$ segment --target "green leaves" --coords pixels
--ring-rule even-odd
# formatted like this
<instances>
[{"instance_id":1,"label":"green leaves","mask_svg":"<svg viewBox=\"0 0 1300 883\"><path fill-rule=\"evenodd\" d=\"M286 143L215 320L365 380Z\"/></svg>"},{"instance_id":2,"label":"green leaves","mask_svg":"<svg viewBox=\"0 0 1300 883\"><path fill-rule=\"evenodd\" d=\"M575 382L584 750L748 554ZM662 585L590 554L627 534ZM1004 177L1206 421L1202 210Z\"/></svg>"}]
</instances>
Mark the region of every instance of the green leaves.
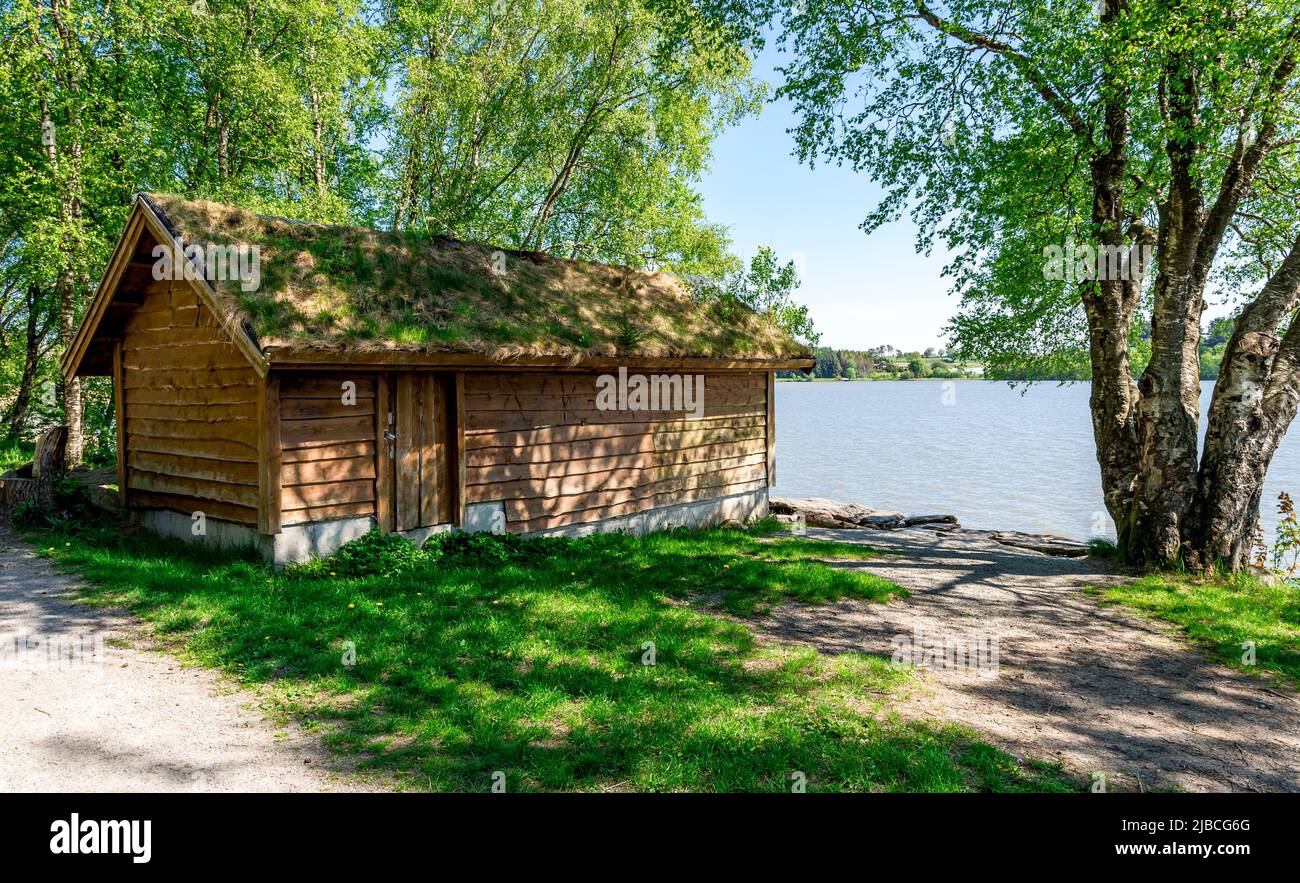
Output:
<instances>
[{"instance_id":1,"label":"green leaves","mask_svg":"<svg viewBox=\"0 0 1300 883\"><path fill-rule=\"evenodd\" d=\"M767 21L780 21L779 42L789 53L779 94L797 109L796 154L804 161L845 163L871 176L885 192L878 206L863 208L867 232L908 212L918 228L917 250L927 251L939 240L955 256L947 271L963 304L950 329L962 353L1011 371L1035 364L1052 371L1087 354L1087 329L1077 284L1043 279L1043 249L1068 241L1096 242L1100 232L1093 227L1093 162L1122 139L1125 174L1119 184L1126 227L1136 221L1157 229L1170 182L1170 149L1187 144L1195 183L1212 203L1240 135L1249 146L1271 120L1284 144L1296 135L1300 120L1278 109L1297 100L1296 70L1285 72L1281 90L1269 85L1296 50L1295 4L1273 0L1243 8L1206 1L1173 4L1165 0L1110 0L1102 16L1095 2L1060 3L1049 0L866 0L812 0L792 7L754 0L740 14L731 2L707 3L714 16L758 40ZM1298 172L1294 150L1274 151L1242 208L1218 269L1226 286L1259 283L1294 239ZM1190 113L1170 110L1183 81L1193 84ZM1123 116L1107 118L1107 105L1118 102Z\"/></svg>"},{"instance_id":2,"label":"green leaves","mask_svg":"<svg viewBox=\"0 0 1300 883\"><path fill-rule=\"evenodd\" d=\"M733 34L699 15L692 5L658 0L398 0L376 6L356 0L128 0L124 3L62 0L0 4L0 224L0 377L7 388L23 375L26 314L22 293L35 284L41 320L61 306L74 323L118 237L135 191L158 191L234 204L259 214L434 233L571 257L720 277L737 267L725 229L707 221L696 186L717 131L760 107L766 88L751 78L749 55ZM47 375L61 335L58 322L40 321L31 334ZM438 331L426 327L410 331L421 340Z\"/></svg>"},{"instance_id":3,"label":"green leaves","mask_svg":"<svg viewBox=\"0 0 1300 883\"><path fill-rule=\"evenodd\" d=\"M747 267L731 270L720 282L704 276L696 276L691 279L697 299L711 306L721 322L728 323L743 312L752 311L763 317L775 327L802 343L815 346L821 336L816 332L807 307L797 304L791 294L800 283L794 261L780 263L773 249L761 245Z\"/></svg>"},{"instance_id":4,"label":"green leaves","mask_svg":"<svg viewBox=\"0 0 1300 883\"><path fill-rule=\"evenodd\" d=\"M706 223L693 184L708 160L711 138L720 127L757 108L763 91L749 79L749 60L740 48L701 25L670 33L665 15L638 0L609 7L568 0L548 0L542 4L461 2L394 3L388 23L397 93L386 160L389 173L386 197L396 225L581 259L670 267L718 275L726 266L726 239L721 230Z\"/></svg>"}]
</instances>

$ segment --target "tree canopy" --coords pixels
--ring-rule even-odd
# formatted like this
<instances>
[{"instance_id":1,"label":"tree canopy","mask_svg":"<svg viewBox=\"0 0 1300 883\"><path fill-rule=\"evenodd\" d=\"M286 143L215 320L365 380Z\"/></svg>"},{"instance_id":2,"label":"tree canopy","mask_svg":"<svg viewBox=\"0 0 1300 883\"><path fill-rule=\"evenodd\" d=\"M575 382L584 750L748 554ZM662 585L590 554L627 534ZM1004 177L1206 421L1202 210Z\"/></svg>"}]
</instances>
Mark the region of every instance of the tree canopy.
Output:
<instances>
[{"instance_id":1,"label":"tree canopy","mask_svg":"<svg viewBox=\"0 0 1300 883\"><path fill-rule=\"evenodd\" d=\"M81 456L82 383L62 384L50 355L69 340L137 191L158 191L238 205L264 214L478 240L500 246L722 279L741 269L725 230L705 217L696 185L718 131L762 106L766 89L752 78L746 46L689 4L641 0L390 0L380 5L351 0L123 0L0 0L0 242L0 375L16 394L0 399L9 436L65 407L72 425L70 456ZM58 386L58 401L45 408L34 393L48 381Z\"/></svg>"}]
</instances>

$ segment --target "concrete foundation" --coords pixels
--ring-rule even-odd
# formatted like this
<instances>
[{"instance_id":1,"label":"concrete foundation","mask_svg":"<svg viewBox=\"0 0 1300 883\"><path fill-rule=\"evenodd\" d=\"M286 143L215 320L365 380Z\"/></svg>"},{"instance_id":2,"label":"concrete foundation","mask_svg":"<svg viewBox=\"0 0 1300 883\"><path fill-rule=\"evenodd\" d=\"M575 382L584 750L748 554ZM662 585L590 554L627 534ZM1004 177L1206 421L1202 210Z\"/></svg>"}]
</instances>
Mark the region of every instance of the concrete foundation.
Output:
<instances>
[{"instance_id":1,"label":"concrete foundation","mask_svg":"<svg viewBox=\"0 0 1300 883\"><path fill-rule=\"evenodd\" d=\"M234 551L252 549L263 558L277 565L302 562L331 554L346 543L367 533L376 523L370 516L287 526L277 535L263 535L253 527L208 517L199 520L192 516L168 510L149 509L132 511L132 519L138 524L160 535L195 543L207 544Z\"/></svg>"},{"instance_id":2,"label":"concrete foundation","mask_svg":"<svg viewBox=\"0 0 1300 883\"><path fill-rule=\"evenodd\" d=\"M765 516L768 512L768 490L764 489L712 499L668 505L621 517L570 525L545 531L533 532L528 536L583 536L592 534L622 531L637 535L681 527L700 528L715 526L730 519L742 521Z\"/></svg>"},{"instance_id":3,"label":"concrete foundation","mask_svg":"<svg viewBox=\"0 0 1300 883\"><path fill-rule=\"evenodd\" d=\"M205 516L197 517L201 513L188 514L162 509L133 509L130 513L131 521L161 536L233 551L254 550L265 558L272 558L275 538L260 534L252 527Z\"/></svg>"},{"instance_id":4,"label":"concrete foundation","mask_svg":"<svg viewBox=\"0 0 1300 883\"><path fill-rule=\"evenodd\" d=\"M467 504L465 508L465 512L463 529L468 532L481 532L502 533L506 532L506 520L504 503L499 501Z\"/></svg>"},{"instance_id":5,"label":"concrete foundation","mask_svg":"<svg viewBox=\"0 0 1300 883\"><path fill-rule=\"evenodd\" d=\"M159 535L236 551L251 549L263 558L279 566L331 555L344 544L365 534L375 526L375 518L361 517L287 526L277 535L265 535L247 525L166 510L146 509L131 512L132 520ZM698 528L714 526L732 518L742 522L768 513L768 494L766 488L756 491L708 500L674 504L621 517L573 525L527 534L531 536L578 536L617 531L640 534L680 527ZM471 532L500 532L505 522L503 505L500 501L467 505L464 529ZM454 529L453 525L439 525L402 532L404 536L419 546L434 534Z\"/></svg>"}]
</instances>

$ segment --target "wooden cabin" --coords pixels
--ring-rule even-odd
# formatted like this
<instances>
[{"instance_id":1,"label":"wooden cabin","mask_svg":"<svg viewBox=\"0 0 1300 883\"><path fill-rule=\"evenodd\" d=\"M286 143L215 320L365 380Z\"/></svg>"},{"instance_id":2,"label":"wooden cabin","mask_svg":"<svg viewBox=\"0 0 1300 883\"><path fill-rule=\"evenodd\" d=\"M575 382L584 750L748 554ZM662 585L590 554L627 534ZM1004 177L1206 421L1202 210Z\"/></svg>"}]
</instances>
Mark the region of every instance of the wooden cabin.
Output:
<instances>
[{"instance_id":1,"label":"wooden cabin","mask_svg":"<svg viewBox=\"0 0 1300 883\"><path fill-rule=\"evenodd\" d=\"M420 540L435 531L455 528L535 535L705 525L764 514L775 473L774 371L811 368L808 350L744 307L696 298L688 285L668 274L579 262L441 238L298 222L159 194L139 195L115 251L62 365L65 376L112 375L115 390L119 493L132 518L161 534L228 545L252 545L277 563L327 554L375 526Z\"/></svg>"}]
</instances>

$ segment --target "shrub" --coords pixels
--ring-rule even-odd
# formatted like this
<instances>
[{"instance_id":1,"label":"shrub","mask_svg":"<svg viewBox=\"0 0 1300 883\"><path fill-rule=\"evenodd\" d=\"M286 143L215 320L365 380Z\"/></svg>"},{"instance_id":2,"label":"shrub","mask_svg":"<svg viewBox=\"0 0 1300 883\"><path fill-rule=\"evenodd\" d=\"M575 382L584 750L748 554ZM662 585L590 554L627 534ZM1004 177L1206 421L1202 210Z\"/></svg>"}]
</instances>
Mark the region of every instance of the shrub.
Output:
<instances>
[{"instance_id":1,"label":"shrub","mask_svg":"<svg viewBox=\"0 0 1300 883\"><path fill-rule=\"evenodd\" d=\"M84 485L74 479L63 477L56 480L51 489L51 502L23 501L14 505L10 517L14 526L22 530L44 529L56 526L62 526L72 529L92 526L103 521L106 516L93 505L88 491Z\"/></svg>"},{"instance_id":2,"label":"shrub","mask_svg":"<svg viewBox=\"0 0 1300 883\"><path fill-rule=\"evenodd\" d=\"M1281 517L1277 528L1275 541L1272 553L1272 567L1291 581L1300 580L1300 518L1297 514L1293 500L1287 492L1279 493L1278 512Z\"/></svg>"},{"instance_id":3,"label":"shrub","mask_svg":"<svg viewBox=\"0 0 1300 883\"><path fill-rule=\"evenodd\" d=\"M791 524L770 516L752 520L746 527L747 531L752 535L759 536L767 536L775 534L791 532Z\"/></svg>"},{"instance_id":4,"label":"shrub","mask_svg":"<svg viewBox=\"0 0 1300 883\"><path fill-rule=\"evenodd\" d=\"M366 534L345 544L333 556L303 565L297 570L312 575L322 575L331 573L343 577L390 576L413 567L422 557L419 549L398 534L384 533L375 528Z\"/></svg>"},{"instance_id":5,"label":"shrub","mask_svg":"<svg viewBox=\"0 0 1300 883\"><path fill-rule=\"evenodd\" d=\"M63 520L78 523L87 523L96 521L103 513L93 505L88 488L79 481L66 477L55 479L52 489L53 504Z\"/></svg>"},{"instance_id":6,"label":"shrub","mask_svg":"<svg viewBox=\"0 0 1300 883\"><path fill-rule=\"evenodd\" d=\"M33 500L25 500L15 504L10 511L11 522L17 528L24 531L45 529L55 526L59 521L57 512L51 504Z\"/></svg>"},{"instance_id":7,"label":"shrub","mask_svg":"<svg viewBox=\"0 0 1300 883\"><path fill-rule=\"evenodd\" d=\"M524 538L511 534L471 533L450 531L431 537L424 547L424 552L430 559L452 566L495 566L514 563L526 563L547 560L570 552L573 540L566 538Z\"/></svg>"}]
</instances>

